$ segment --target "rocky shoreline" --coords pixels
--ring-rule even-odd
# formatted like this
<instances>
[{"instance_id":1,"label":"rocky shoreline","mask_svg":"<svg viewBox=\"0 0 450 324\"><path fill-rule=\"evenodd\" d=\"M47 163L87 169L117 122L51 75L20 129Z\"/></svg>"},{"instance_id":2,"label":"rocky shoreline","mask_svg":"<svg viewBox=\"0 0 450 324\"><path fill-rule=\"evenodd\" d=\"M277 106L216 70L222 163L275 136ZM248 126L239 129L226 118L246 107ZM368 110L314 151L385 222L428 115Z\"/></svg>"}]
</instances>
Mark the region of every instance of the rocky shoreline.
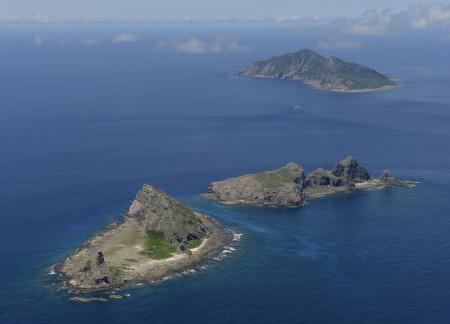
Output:
<instances>
[{"instance_id":1,"label":"rocky shoreline","mask_svg":"<svg viewBox=\"0 0 450 324\"><path fill-rule=\"evenodd\" d=\"M298 78L286 79L281 79L277 77L264 75L257 75L259 74L251 75L247 75L240 72L235 72L234 75L246 77L249 77L265 79L282 80L286 80L296 82L300 81L304 83L304 85L313 89L321 91L327 91L331 92L347 94L361 93L370 93L386 91L392 90L401 87L401 84L399 80L395 80L396 84L391 85L387 85L376 88L360 89L347 89L338 87L328 86L324 86L320 85L316 82L311 82L302 80Z\"/></svg>"},{"instance_id":2,"label":"rocky shoreline","mask_svg":"<svg viewBox=\"0 0 450 324\"><path fill-rule=\"evenodd\" d=\"M112 226L104 232L96 235L90 239L65 260L54 267L55 272L67 288L74 292L83 293L127 287L142 283L157 282L171 276L204 264L217 255L233 241L233 233L228 229L208 216L192 211L163 192L148 185L144 185L129 209L122 222ZM156 243L164 244L172 251L168 258L152 258L152 251L147 251L148 233L152 231L164 234L164 241ZM191 247L190 243L198 240L198 245Z\"/></svg>"},{"instance_id":3,"label":"rocky shoreline","mask_svg":"<svg viewBox=\"0 0 450 324\"><path fill-rule=\"evenodd\" d=\"M304 168L295 162L291 162L277 170L246 175L211 183L205 196L221 203L230 205L243 204L258 206L287 207L295 208L304 206L308 200L334 194L392 187L412 187L416 183L397 179L389 170L385 170L380 178L372 178L366 168L362 167L352 156L348 156L344 160L340 161L329 171L320 167L305 176Z\"/></svg>"}]
</instances>

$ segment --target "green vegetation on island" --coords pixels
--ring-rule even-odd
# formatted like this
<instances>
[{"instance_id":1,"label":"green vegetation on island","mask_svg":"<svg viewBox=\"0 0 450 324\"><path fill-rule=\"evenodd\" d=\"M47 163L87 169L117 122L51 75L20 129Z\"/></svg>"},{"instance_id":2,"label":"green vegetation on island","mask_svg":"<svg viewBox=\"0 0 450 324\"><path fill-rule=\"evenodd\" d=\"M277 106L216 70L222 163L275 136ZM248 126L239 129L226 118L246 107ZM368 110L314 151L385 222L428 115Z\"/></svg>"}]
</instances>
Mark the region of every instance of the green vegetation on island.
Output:
<instances>
[{"instance_id":1,"label":"green vegetation on island","mask_svg":"<svg viewBox=\"0 0 450 324\"><path fill-rule=\"evenodd\" d=\"M195 239L188 242L188 247L189 249L193 249L199 247L201 245L202 241L201 239Z\"/></svg>"},{"instance_id":2,"label":"green vegetation on island","mask_svg":"<svg viewBox=\"0 0 450 324\"><path fill-rule=\"evenodd\" d=\"M278 170L270 172L266 172L260 173L256 175L256 179L261 183L263 187L268 188L276 188L280 187L289 182L292 178L290 173L288 167L283 167Z\"/></svg>"},{"instance_id":3,"label":"green vegetation on island","mask_svg":"<svg viewBox=\"0 0 450 324\"><path fill-rule=\"evenodd\" d=\"M145 253L149 255L150 258L159 260L168 258L172 256L176 252L176 248L166 239L163 232L153 231L148 231L147 234L148 237L145 243Z\"/></svg>"}]
</instances>

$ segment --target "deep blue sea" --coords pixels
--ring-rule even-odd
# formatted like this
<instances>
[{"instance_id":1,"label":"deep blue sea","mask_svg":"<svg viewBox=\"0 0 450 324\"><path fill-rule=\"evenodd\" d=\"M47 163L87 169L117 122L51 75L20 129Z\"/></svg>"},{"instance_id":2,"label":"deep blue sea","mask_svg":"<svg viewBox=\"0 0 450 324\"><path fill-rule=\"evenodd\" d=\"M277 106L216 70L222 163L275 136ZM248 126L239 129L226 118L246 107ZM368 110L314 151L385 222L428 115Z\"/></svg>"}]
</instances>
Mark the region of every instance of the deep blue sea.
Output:
<instances>
[{"instance_id":1,"label":"deep blue sea","mask_svg":"<svg viewBox=\"0 0 450 324\"><path fill-rule=\"evenodd\" d=\"M1 324L68 323L450 323L450 110L450 45L441 43L429 34L368 40L360 49L323 52L375 67L400 79L403 86L392 91L356 94L329 93L310 89L295 82L235 77L230 73L259 58L314 46L319 36L312 32L307 34L279 25L212 26L162 25L16 26L0 31L0 320ZM203 271L161 283L125 290L129 298L81 304L70 301L68 291L59 291L54 276L48 274L50 266L68 256L78 246L122 215L144 182L162 188L191 207L212 216L243 235L232 255ZM377 177L386 167L400 177L421 182L415 188L372 191L317 199L302 209L284 209L223 206L199 197L209 182L246 173L274 169L294 159L309 171L318 166L329 167L351 153ZM155 43L163 39L210 38L222 33L232 35L251 49L246 52L190 55L155 49ZM137 32L140 42L118 45L108 41L115 33ZM80 46L74 40L95 36L101 40L96 46ZM43 44L35 44L32 37L42 34Z\"/></svg>"}]
</instances>

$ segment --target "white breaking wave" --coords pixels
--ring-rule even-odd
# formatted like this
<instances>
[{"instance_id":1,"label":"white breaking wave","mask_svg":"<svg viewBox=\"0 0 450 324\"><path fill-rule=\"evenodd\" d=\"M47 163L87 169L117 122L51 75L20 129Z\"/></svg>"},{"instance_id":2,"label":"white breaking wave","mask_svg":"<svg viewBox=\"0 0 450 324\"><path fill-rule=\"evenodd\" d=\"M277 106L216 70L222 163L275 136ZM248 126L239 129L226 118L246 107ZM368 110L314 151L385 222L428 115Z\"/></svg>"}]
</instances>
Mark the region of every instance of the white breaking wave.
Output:
<instances>
[{"instance_id":1,"label":"white breaking wave","mask_svg":"<svg viewBox=\"0 0 450 324\"><path fill-rule=\"evenodd\" d=\"M55 266L51 266L49 269L49 270L48 274L51 275L56 275L56 273L54 267Z\"/></svg>"},{"instance_id":2,"label":"white breaking wave","mask_svg":"<svg viewBox=\"0 0 450 324\"><path fill-rule=\"evenodd\" d=\"M237 233L233 233L233 241L238 241L242 238L240 237L244 234Z\"/></svg>"}]
</instances>

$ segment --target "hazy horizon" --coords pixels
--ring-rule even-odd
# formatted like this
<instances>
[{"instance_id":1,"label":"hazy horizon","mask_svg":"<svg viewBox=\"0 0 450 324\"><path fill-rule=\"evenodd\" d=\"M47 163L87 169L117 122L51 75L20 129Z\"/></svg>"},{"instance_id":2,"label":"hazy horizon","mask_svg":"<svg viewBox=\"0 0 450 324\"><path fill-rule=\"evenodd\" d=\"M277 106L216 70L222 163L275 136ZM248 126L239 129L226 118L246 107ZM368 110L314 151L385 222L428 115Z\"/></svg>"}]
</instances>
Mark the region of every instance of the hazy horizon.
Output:
<instances>
[{"instance_id":1,"label":"hazy horizon","mask_svg":"<svg viewBox=\"0 0 450 324\"><path fill-rule=\"evenodd\" d=\"M210 20L219 19L255 19L292 17L296 18L351 17L355 18L374 10L381 12L391 11L396 12L408 11L414 8L439 4L448 10L449 1L416 0L417 1L399 0L393 6L392 1L384 0L375 1L369 0L358 1L350 0L343 0L338 3L332 0L304 0L300 1L290 0L281 0L276 2L267 0L212 0L193 0L189 1L177 0L154 0L150 1L138 0L130 0L125 4L120 0L81 0L77 1L67 0L43 0L39 1L21 0L0 0L0 21L8 19L37 21L46 22L54 20L76 19L81 20L174 20L190 19L199 20L206 19Z\"/></svg>"}]
</instances>

